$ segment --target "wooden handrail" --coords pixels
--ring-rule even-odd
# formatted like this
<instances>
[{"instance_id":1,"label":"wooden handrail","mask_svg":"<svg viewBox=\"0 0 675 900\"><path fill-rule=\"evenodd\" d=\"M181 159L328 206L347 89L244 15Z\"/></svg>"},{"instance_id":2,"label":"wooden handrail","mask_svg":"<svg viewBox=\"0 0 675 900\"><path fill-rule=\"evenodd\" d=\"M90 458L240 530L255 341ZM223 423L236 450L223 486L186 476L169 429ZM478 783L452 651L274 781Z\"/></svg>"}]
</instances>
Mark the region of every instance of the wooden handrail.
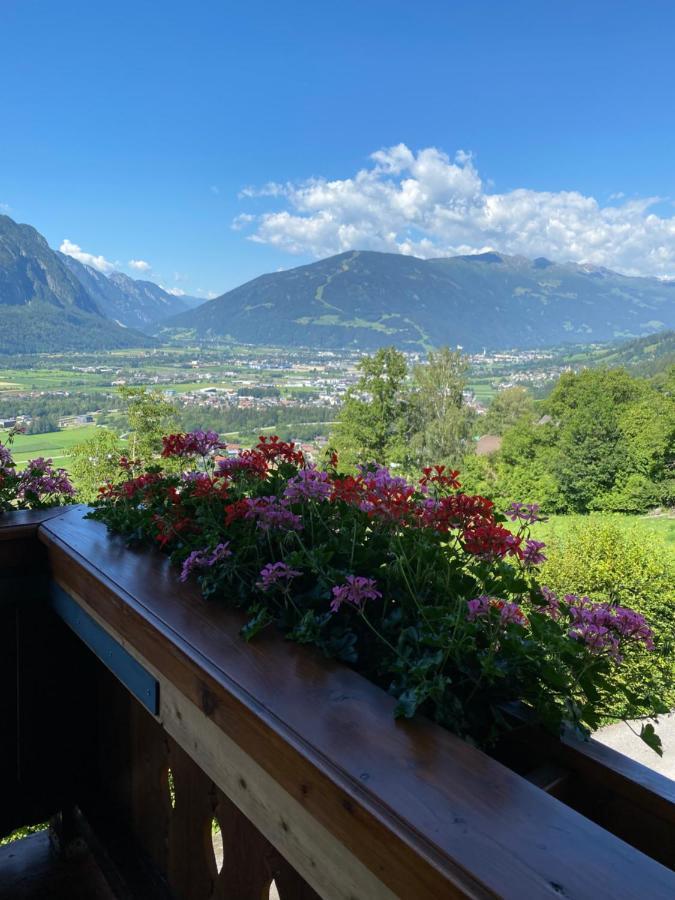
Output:
<instances>
[{"instance_id":1,"label":"wooden handrail","mask_svg":"<svg viewBox=\"0 0 675 900\"><path fill-rule=\"evenodd\" d=\"M328 661L269 632L248 645L239 637L242 616L200 598L196 585L179 583L166 558L156 551L131 551L97 522L84 520L82 510L73 508L39 523L37 533L47 552L50 577L158 678L160 685L159 723L323 897L377 898L506 897L626 898L675 896L675 873L481 752L428 721L395 722L392 698L344 665ZM652 780L649 790L656 795L665 786ZM630 762L620 776L631 784ZM661 800L671 810L671 796Z\"/></svg>"}]
</instances>

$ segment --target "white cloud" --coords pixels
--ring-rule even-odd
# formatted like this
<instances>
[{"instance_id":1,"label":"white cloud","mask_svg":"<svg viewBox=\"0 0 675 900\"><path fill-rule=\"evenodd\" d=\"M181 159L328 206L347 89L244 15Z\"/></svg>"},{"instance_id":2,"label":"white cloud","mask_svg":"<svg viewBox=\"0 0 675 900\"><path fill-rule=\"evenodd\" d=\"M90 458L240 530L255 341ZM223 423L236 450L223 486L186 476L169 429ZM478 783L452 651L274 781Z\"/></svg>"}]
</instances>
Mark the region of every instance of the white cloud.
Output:
<instances>
[{"instance_id":1,"label":"white cloud","mask_svg":"<svg viewBox=\"0 0 675 900\"><path fill-rule=\"evenodd\" d=\"M9 204L2 202L0 202L0 213L3 213L8 214L11 210L11 208Z\"/></svg>"},{"instance_id":2,"label":"white cloud","mask_svg":"<svg viewBox=\"0 0 675 900\"><path fill-rule=\"evenodd\" d=\"M238 197L243 198L268 197L277 197L285 195L291 186L285 185L270 181L263 186L259 188L252 186L245 187L239 192Z\"/></svg>"},{"instance_id":3,"label":"white cloud","mask_svg":"<svg viewBox=\"0 0 675 900\"><path fill-rule=\"evenodd\" d=\"M145 272L149 271L152 267L147 261L140 259L130 259L128 265L132 268L138 271Z\"/></svg>"},{"instance_id":4,"label":"white cloud","mask_svg":"<svg viewBox=\"0 0 675 900\"><path fill-rule=\"evenodd\" d=\"M236 216L231 225L231 228L236 231L241 230L252 223L256 221L256 216L246 213L242 213Z\"/></svg>"},{"instance_id":5,"label":"white cloud","mask_svg":"<svg viewBox=\"0 0 675 900\"><path fill-rule=\"evenodd\" d=\"M183 290L178 288L170 288L164 285L159 285L162 289L173 296L180 297L185 295L187 293Z\"/></svg>"},{"instance_id":6,"label":"white cloud","mask_svg":"<svg viewBox=\"0 0 675 900\"><path fill-rule=\"evenodd\" d=\"M101 272L106 273L114 270L116 266L101 255L95 255L83 251L81 247L65 238L59 248L61 252L74 258L84 264L92 267Z\"/></svg>"},{"instance_id":7,"label":"white cloud","mask_svg":"<svg viewBox=\"0 0 675 900\"><path fill-rule=\"evenodd\" d=\"M657 215L653 208L662 198L627 199L619 194L613 196L614 205L602 205L596 198L574 191L550 192L519 188L500 194L481 178L470 153L458 151L453 159L433 146L416 152L401 144L372 153L370 166L345 179L312 178L300 183L280 185L272 181L260 189L246 187L239 195L244 198L272 197L282 201L282 207L256 216L244 212L232 222L235 230L250 229L249 239L297 254L310 254L320 257L352 249L371 249L428 257L494 250L508 254L588 262L632 274L675 275L675 218Z\"/></svg>"}]
</instances>

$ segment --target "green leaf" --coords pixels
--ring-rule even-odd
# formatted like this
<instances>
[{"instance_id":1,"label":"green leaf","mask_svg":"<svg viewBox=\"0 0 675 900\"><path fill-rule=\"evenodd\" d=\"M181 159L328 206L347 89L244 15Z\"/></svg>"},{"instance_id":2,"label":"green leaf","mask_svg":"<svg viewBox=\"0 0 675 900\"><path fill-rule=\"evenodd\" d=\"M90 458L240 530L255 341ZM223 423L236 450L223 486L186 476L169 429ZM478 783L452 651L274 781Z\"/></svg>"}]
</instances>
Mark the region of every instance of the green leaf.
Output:
<instances>
[{"instance_id":1,"label":"green leaf","mask_svg":"<svg viewBox=\"0 0 675 900\"><path fill-rule=\"evenodd\" d=\"M412 718L415 714L418 707L421 701L416 689L410 689L403 692L399 697L394 712L395 718Z\"/></svg>"},{"instance_id":2,"label":"green leaf","mask_svg":"<svg viewBox=\"0 0 675 900\"><path fill-rule=\"evenodd\" d=\"M248 642L263 629L273 621L272 616L266 608L262 607L257 609L255 614L242 628L240 633L244 639Z\"/></svg>"}]
</instances>

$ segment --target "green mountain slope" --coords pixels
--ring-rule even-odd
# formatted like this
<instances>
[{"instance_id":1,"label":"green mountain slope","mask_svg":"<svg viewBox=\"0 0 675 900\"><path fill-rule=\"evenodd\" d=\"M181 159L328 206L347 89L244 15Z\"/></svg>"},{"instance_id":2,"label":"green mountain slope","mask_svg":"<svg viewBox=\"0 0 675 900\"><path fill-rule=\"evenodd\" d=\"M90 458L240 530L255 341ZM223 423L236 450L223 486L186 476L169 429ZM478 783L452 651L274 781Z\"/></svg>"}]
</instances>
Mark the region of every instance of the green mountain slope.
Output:
<instances>
[{"instance_id":1,"label":"green mountain slope","mask_svg":"<svg viewBox=\"0 0 675 900\"><path fill-rule=\"evenodd\" d=\"M18 224L8 217L0 214L0 353L21 353L142 346L156 343L153 339L106 319L93 298L38 232L30 226Z\"/></svg>"},{"instance_id":2,"label":"green mountain slope","mask_svg":"<svg viewBox=\"0 0 675 900\"><path fill-rule=\"evenodd\" d=\"M594 354L593 363L609 367L626 367L643 376L652 376L666 370L675 365L675 331L669 330L641 338L627 341L603 349Z\"/></svg>"},{"instance_id":3,"label":"green mountain slope","mask_svg":"<svg viewBox=\"0 0 675 900\"><path fill-rule=\"evenodd\" d=\"M295 346L376 348L390 343L409 349L444 343L462 345L466 350L512 346L527 347L609 340L646 334L675 325L675 284L647 278L629 278L604 269L488 253L480 255L427 260L394 254L354 251L290 270L264 275L192 310L169 319L165 329L204 338L227 337L240 341Z\"/></svg>"}]
</instances>

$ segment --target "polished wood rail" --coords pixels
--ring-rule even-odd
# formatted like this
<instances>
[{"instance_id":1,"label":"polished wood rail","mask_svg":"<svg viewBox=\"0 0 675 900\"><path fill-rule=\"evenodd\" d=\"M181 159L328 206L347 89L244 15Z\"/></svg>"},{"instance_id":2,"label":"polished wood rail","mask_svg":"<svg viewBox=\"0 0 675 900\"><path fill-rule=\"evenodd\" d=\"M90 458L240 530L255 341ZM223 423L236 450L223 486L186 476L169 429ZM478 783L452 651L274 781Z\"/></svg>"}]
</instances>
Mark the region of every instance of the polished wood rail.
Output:
<instances>
[{"instance_id":1,"label":"polished wood rail","mask_svg":"<svg viewBox=\"0 0 675 900\"><path fill-rule=\"evenodd\" d=\"M322 897L355 900L449 898L675 898L675 784L601 745L551 741L525 728L496 760L426 720L394 721L392 698L348 668L268 633L248 645L240 637L241 616L202 600L195 585L180 583L165 557L154 551L134 551L73 508L46 517L12 514L0 520L0 640L6 665L0 688L1 713L13 721L11 747L3 742L3 767L13 788L0 827L5 829L61 810L108 862L112 881L144 887L129 896L258 899L269 896L271 882L282 900ZM55 615L48 602L57 586L160 686L157 714L151 714Z\"/></svg>"}]
</instances>

